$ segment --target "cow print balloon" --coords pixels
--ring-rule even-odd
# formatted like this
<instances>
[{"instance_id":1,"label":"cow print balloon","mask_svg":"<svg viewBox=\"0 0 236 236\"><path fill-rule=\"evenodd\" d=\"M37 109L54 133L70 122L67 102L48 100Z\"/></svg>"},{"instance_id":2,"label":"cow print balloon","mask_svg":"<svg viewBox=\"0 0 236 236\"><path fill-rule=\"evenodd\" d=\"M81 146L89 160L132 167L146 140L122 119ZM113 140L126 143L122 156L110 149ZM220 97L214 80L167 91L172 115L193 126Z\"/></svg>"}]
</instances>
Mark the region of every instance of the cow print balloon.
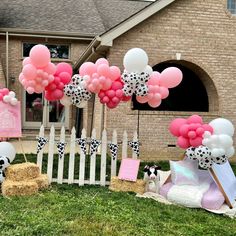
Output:
<instances>
[{"instance_id":1,"label":"cow print balloon","mask_svg":"<svg viewBox=\"0 0 236 236\"><path fill-rule=\"evenodd\" d=\"M213 157L213 162L217 164L223 164L227 162L228 158L226 155L223 155L219 157Z\"/></svg>"},{"instance_id":2,"label":"cow print balloon","mask_svg":"<svg viewBox=\"0 0 236 236\"><path fill-rule=\"evenodd\" d=\"M204 169L208 169L212 167L213 163L213 162L212 158L206 157L202 157L199 161L199 166Z\"/></svg>"},{"instance_id":3,"label":"cow print balloon","mask_svg":"<svg viewBox=\"0 0 236 236\"><path fill-rule=\"evenodd\" d=\"M186 149L185 155L187 155L185 156L191 160L197 160L197 157L195 155L195 147L188 147L190 148Z\"/></svg>"},{"instance_id":4,"label":"cow print balloon","mask_svg":"<svg viewBox=\"0 0 236 236\"><path fill-rule=\"evenodd\" d=\"M209 148L205 146L202 145L198 147L195 149L195 157L199 160L203 159L204 158L209 158L211 156L211 152Z\"/></svg>"}]
</instances>

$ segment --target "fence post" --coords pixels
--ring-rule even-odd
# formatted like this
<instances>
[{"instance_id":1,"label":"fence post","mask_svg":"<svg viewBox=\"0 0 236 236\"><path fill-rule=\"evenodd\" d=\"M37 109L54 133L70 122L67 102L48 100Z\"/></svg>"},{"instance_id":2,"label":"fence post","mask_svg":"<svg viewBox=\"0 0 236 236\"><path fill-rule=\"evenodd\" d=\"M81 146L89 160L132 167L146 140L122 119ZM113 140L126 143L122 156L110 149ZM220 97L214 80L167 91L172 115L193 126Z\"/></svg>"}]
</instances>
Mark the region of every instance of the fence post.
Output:
<instances>
[{"instance_id":1,"label":"fence post","mask_svg":"<svg viewBox=\"0 0 236 236\"><path fill-rule=\"evenodd\" d=\"M135 142L139 140L138 139L137 131L134 131L133 138L134 143ZM137 155L133 150L132 152L132 157L133 159L137 159Z\"/></svg>"},{"instance_id":2,"label":"fence post","mask_svg":"<svg viewBox=\"0 0 236 236\"><path fill-rule=\"evenodd\" d=\"M100 180L100 184L101 186L105 186L106 182L106 165L107 149L107 133L105 129L104 129L102 133L102 142L101 146L102 144L101 159Z\"/></svg>"},{"instance_id":3,"label":"fence post","mask_svg":"<svg viewBox=\"0 0 236 236\"><path fill-rule=\"evenodd\" d=\"M64 159L64 153L60 159L58 154L58 174L57 183L62 184L63 180L63 175ZM60 132L60 142L64 142L63 143L65 142L65 129L63 125Z\"/></svg>"},{"instance_id":4,"label":"fence post","mask_svg":"<svg viewBox=\"0 0 236 236\"><path fill-rule=\"evenodd\" d=\"M123 134L122 149L122 159L125 158L129 157L128 156L127 151L128 140L127 133L125 130Z\"/></svg>"},{"instance_id":5,"label":"fence post","mask_svg":"<svg viewBox=\"0 0 236 236\"><path fill-rule=\"evenodd\" d=\"M53 182L52 181L53 167L54 148L55 136L55 131L54 126L51 126L50 133L49 143L48 158L47 175L48 175L49 183Z\"/></svg>"},{"instance_id":6,"label":"fence post","mask_svg":"<svg viewBox=\"0 0 236 236\"><path fill-rule=\"evenodd\" d=\"M117 156L114 160L112 156L111 158L111 177L116 176L117 162ZM116 130L113 131L112 140L112 144L117 144L117 134Z\"/></svg>"},{"instance_id":7,"label":"fence post","mask_svg":"<svg viewBox=\"0 0 236 236\"><path fill-rule=\"evenodd\" d=\"M74 180L74 168L75 152L75 147L76 131L74 126L71 131L70 142L70 148L69 161L68 178L68 184L73 184Z\"/></svg>"},{"instance_id":8,"label":"fence post","mask_svg":"<svg viewBox=\"0 0 236 236\"><path fill-rule=\"evenodd\" d=\"M96 168L96 152L94 152L90 157L90 183L89 181L90 185L94 185L95 183L95 178L96 174L95 176ZM90 138L95 139L96 139L96 130L95 127L92 131L92 137Z\"/></svg>"},{"instance_id":9,"label":"fence post","mask_svg":"<svg viewBox=\"0 0 236 236\"><path fill-rule=\"evenodd\" d=\"M43 154L43 150L41 150L37 155L37 165L38 165L40 169L40 173L42 173L42 166ZM41 125L39 135L39 137L44 137L44 127L45 126Z\"/></svg>"},{"instance_id":10,"label":"fence post","mask_svg":"<svg viewBox=\"0 0 236 236\"><path fill-rule=\"evenodd\" d=\"M85 169L85 163L86 153L85 155L81 148L80 146L80 164L79 171L80 169L79 174L79 186L83 186L84 185ZM81 137L82 139L86 138L86 131L84 128L82 131Z\"/></svg>"}]
</instances>

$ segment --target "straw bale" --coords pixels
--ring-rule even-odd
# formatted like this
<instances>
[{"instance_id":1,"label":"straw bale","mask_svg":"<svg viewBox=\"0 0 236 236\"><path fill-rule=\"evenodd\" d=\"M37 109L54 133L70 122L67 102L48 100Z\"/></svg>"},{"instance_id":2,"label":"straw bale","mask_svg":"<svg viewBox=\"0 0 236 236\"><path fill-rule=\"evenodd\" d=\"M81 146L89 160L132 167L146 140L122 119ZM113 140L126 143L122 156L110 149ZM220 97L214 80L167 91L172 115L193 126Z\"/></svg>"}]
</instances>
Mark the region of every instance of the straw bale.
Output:
<instances>
[{"instance_id":1,"label":"straw bale","mask_svg":"<svg viewBox=\"0 0 236 236\"><path fill-rule=\"evenodd\" d=\"M43 174L38 177L32 180L35 181L37 184L40 191L40 189L44 189L48 188L49 184L49 182L47 174Z\"/></svg>"},{"instance_id":2,"label":"straw bale","mask_svg":"<svg viewBox=\"0 0 236 236\"><path fill-rule=\"evenodd\" d=\"M17 181L19 182L9 180L5 180L2 184L2 195L5 196L19 196L32 195L37 193L38 191L38 186L36 182L34 181Z\"/></svg>"},{"instance_id":3,"label":"straw bale","mask_svg":"<svg viewBox=\"0 0 236 236\"><path fill-rule=\"evenodd\" d=\"M7 180L16 181L23 181L33 179L39 177L40 173L40 170L38 166L34 163L27 162L25 163L10 165L6 170L6 178Z\"/></svg>"},{"instance_id":4,"label":"straw bale","mask_svg":"<svg viewBox=\"0 0 236 236\"><path fill-rule=\"evenodd\" d=\"M133 192L137 193L142 194L145 192L145 181L140 179L139 179L135 182L127 181L118 179L118 177L112 177L111 179L111 183L109 189L113 191L120 192L118 191L129 192Z\"/></svg>"}]
</instances>

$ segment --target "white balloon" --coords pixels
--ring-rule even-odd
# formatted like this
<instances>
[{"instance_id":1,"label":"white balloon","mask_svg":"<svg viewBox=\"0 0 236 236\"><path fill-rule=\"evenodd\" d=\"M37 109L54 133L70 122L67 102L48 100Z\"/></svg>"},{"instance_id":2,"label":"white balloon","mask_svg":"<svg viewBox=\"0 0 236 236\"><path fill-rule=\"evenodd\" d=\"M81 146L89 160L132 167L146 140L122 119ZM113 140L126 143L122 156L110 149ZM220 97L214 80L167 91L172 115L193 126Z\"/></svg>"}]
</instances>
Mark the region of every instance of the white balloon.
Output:
<instances>
[{"instance_id":1,"label":"white balloon","mask_svg":"<svg viewBox=\"0 0 236 236\"><path fill-rule=\"evenodd\" d=\"M6 94L3 98L3 100L5 103L9 103L11 99L11 97L7 95Z\"/></svg>"},{"instance_id":2,"label":"white balloon","mask_svg":"<svg viewBox=\"0 0 236 236\"><path fill-rule=\"evenodd\" d=\"M213 134L224 134L228 135L232 137L234 134L234 127L232 123L228 120L223 118L219 118L212 120L209 124L213 129Z\"/></svg>"},{"instance_id":3,"label":"white balloon","mask_svg":"<svg viewBox=\"0 0 236 236\"><path fill-rule=\"evenodd\" d=\"M213 148L215 149L211 149L211 155L214 157L218 157L224 155L225 155L225 150L221 148Z\"/></svg>"},{"instance_id":4,"label":"white balloon","mask_svg":"<svg viewBox=\"0 0 236 236\"><path fill-rule=\"evenodd\" d=\"M60 101L61 104L66 107L69 107L72 103L70 99L70 98L65 95L64 95Z\"/></svg>"},{"instance_id":5,"label":"white balloon","mask_svg":"<svg viewBox=\"0 0 236 236\"><path fill-rule=\"evenodd\" d=\"M148 64L148 57L146 53L143 49L137 48L132 48L126 53L123 60L123 64L125 68L128 72L137 72L139 73L144 71Z\"/></svg>"},{"instance_id":6,"label":"white balloon","mask_svg":"<svg viewBox=\"0 0 236 236\"><path fill-rule=\"evenodd\" d=\"M232 147L226 150L226 156L229 158L233 156L235 152L235 151L234 147Z\"/></svg>"},{"instance_id":7,"label":"white balloon","mask_svg":"<svg viewBox=\"0 0 236 236\"><path fill-rule=\"evenodd\" d=\"M9 158L10 162L11 162L15 159L16 151L14 147L11 143L7 142L0 142L0 154L1 156L5 156Z\"/></svg>"},{"instance_id":8,"label":"white balloon","mask_svg":"<svg viewBox=\"0 0 236 236\"><path fill-rule=\"evenodd\" d=\"M147 65L144 71L145 72L149 74L150 76L153 72L153 70L151 66L149 65Z\"/></svg>"},{"instance_id":9,"label":"white balloon","mask_svg":"<svg viewBox=\"0 0 236 236\"><path fill-rule=\"evenodd\" d=\"M232 138L228 135L222 134L223 135L219 135L220 146L224 148L224 149L228 149L228 148L232 147L233 143L233 142Z\"/></svg>"},{"instance_id":10,"label":"white balloon","mask_svg":"<svg viewBox=\"0 0 236 236\"><path fill-rule=\"evenodd\" d=\"M17 105L18 101L16 98L12 98L11 97L10 104L14 106Z\"/></svg>"},{"instance_id":11,"label":"white balloon","mask_svg":"<svg viewBox=\"0 0 236 236\"><path fill-rule=\"evenodd\" d=\"M12 98L15 98L16 94L14 93L16 92L10 91L8 95L9 96Z\"/></svg>"}]
</instances>

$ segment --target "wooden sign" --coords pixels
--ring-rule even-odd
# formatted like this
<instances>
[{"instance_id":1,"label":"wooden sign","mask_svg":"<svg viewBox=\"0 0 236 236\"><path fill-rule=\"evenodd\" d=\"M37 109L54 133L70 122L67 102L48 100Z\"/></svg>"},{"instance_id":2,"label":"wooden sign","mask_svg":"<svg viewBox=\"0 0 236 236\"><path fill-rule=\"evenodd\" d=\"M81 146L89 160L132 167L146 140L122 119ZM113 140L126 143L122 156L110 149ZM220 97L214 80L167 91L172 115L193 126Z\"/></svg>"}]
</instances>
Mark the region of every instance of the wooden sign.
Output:
<instances>
[{"instance_id":1,"label":"wooden sign","mask_svg":"<svg viewBox=\"0 0 236 236\"><path fill-rule=\"evenodd\" d=\"M140 162L140 160L128 158L124 158L126 159L122 159L120 168L118 178L122 180L133 181L134 183L137 179L138 173Z\"/></svg>"},{"instance_id":2,"label":"wooden sign","mask_svg":"<svg viewBox=\"0 0 236 236\"><path fill-rule=\"evenodd\" d=\"M1 102L0 103L0 137L3 138L19 138L22 136L21 123L21 109L20 102L18 102L18 104L14 106Z\"/></svg>"},{"instance_id":3,"label":"wooden sign","mask_svg":"<svg viewBox=\"0 0 236 236\"><path fill-rule=\"evenodd\" d=\"M219 188L225 198L226 202L229 206L231 209L234 206L236 197L236 178L232 169L229 162L227 160L227 162L221 165L215 164L215 162L210 170L210 172L212 176Z\"/></svg>"}]
</instances>

